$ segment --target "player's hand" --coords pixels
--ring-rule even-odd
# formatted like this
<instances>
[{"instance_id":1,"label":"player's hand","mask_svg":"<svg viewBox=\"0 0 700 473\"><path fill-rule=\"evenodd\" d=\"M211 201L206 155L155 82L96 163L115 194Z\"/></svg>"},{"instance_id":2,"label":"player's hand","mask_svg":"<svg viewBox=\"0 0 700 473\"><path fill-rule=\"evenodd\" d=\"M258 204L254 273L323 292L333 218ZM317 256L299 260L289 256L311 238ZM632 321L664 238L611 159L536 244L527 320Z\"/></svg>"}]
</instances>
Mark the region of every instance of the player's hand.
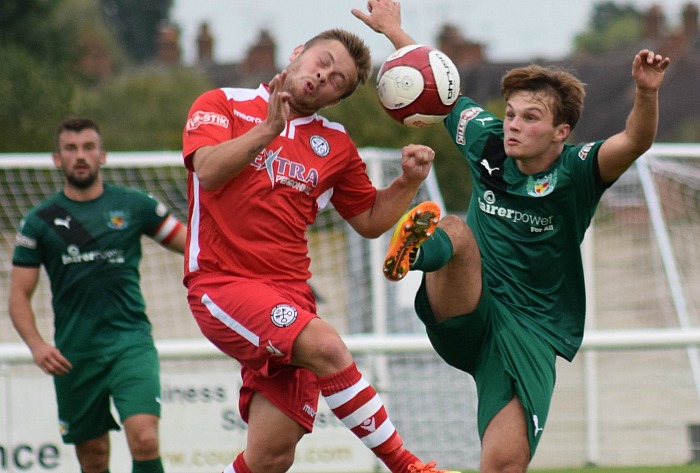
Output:
<instances>
[{"instance_id":1,"label":"player's hand","mask_svg":"<svg viewBox=\"0 0 700 473\"><path fill-rule=\"evenodd\" d=\"M666 68L670 65L670 59L654 52L650 50L644 49L635 56L632 67L632 76L638 89L643 90L658 91L664 78Z\"/></svg>"},{"instance_id":2,"label":"player's hand","mask_svg":"<svg viewBox=\"0 0 700 473\"><path fill-rule=\"evenodd\" d=\"M400 3L390 0L369 0L367 3L367 8L369 15L358 9L352 9L351 12L354 16L362 21L374 31L381 34L385 34L395 28L400 28L401 24L401 8Z\"/></svg>"},{"instance_id":3,"label":"player's hand","mask_svg":"<svg viewBox=\"0 0 700 473\"><path fill-rule=\"evenodd\" d=\"M265 121L277 134L281 133L284 129L290 113L290 108L289 101L291 97L290 93L285 91L284 85L287 78L286 70L276 74L269 84L270 95L268 105L268 115Z\"/></svg>"},{"instance_id":4,"label":"player's hand","mask_svg":"<svg viewBox=\"0 0 700 473\"><path fill-rule=\"evenodd\" d=\"M411 144L402 148L402 165L403 177L413 182L423 181L429 174L435 155L434 150L428 146Z\"/></svg>"},{"instance_id":5,"label":"player's hand","mask_svg":"<svg viewBox=\"0 0 700 473\"><path fill-rule=\"evenodd\" d=\"M33 348L32 353L35 364L42 369L45 373L53 375L64 375L69 373L72 368L72 364L64 357L58 349L51 345L47 344L43 344L43 345Z\"/></svg>"}]
</instances>

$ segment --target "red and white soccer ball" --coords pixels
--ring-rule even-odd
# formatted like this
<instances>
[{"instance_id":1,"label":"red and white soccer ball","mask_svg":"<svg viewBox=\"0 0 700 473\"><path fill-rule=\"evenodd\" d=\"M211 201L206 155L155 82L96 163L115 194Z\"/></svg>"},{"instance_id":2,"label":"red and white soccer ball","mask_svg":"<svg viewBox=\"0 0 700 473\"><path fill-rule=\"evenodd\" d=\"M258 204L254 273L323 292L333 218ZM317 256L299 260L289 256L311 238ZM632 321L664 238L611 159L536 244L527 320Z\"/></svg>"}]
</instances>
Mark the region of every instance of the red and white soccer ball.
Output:
<instances>
[{"instance_id":1,"label":"red and white soccer ball","mask_svg":"<svg viewBox=\"0 0 700 473\"><path fill-rule=\"evenodd\" d=\"M460 92L460 80L457 68L447 55L436 49L423 45L410 45L397 50L388 57L379 70L377 77L377 93L382 106L392 118L409 127L425 127L441 122L454 106Z\"/></svg>"}]
</instances>

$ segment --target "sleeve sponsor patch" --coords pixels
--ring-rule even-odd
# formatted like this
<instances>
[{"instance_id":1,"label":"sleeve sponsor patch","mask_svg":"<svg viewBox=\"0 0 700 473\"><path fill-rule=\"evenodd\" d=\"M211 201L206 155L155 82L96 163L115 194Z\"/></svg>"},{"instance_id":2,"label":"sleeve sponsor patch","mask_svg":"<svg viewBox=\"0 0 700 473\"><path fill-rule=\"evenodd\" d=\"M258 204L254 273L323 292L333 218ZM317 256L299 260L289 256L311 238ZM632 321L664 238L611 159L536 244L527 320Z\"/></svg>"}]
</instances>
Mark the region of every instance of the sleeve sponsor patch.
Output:
<instances>
[{"instance_id":1,"label":"sleeve sponsor patch","mask_svg":"<svg viewBox=\"0 0 700 473\"><path fill-rule=\"evenodd\" d=\"M37 241L22 234L16 234L15 243L16 245L33 250L37 248Z\"/></svg>"},{"instance_id":2,"label":"sleeve sponsor patch","mask_svg":"<svg viewBox=\"0 0 700 473\"><path fill-rule=\"evenodd\" d=\"M187 122L187 132L198 128L203 125L214 125L228 129L230 121L228 117L218 113L202 111L201 110L193 113Z\"/></svg>"}]
</instances>

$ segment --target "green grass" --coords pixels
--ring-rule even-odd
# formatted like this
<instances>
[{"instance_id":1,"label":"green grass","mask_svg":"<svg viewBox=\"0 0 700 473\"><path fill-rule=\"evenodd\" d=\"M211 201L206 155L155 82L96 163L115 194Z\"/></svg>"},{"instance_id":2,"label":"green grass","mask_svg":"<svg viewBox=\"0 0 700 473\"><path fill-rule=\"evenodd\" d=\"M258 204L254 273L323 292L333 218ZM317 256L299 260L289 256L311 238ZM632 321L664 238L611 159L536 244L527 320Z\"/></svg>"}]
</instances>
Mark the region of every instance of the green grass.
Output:
<instances>
[{"instance_id":1,"label":"green grass","mask_svg":"<svg viewBox=\"0 0 700 473\"><path fill-rule=\"evenodd\" d=\"M573 468L549 469L536 469L528 470L528 473L700 473L700 464L696 465L647 467L595 467ZM475 473L475 470L467 470L463 473Z\"/></svg>"}]
</instances>

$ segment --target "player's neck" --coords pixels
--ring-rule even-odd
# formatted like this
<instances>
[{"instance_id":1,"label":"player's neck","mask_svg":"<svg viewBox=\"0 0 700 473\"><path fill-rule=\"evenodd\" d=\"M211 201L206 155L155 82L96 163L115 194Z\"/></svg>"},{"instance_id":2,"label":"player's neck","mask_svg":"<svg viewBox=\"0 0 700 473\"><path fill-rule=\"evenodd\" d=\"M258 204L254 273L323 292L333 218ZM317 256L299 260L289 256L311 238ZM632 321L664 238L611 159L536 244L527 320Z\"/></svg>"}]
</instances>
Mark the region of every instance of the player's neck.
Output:
<instances>
[{"instance_id":1,"label":"player's neck","mask_svg":"<svg viewBox=\"0 0 700 473\"><path fill-rule=\"evenodd\" d=\"M74 201L83 202L93 200L101 196L104 191L104 186L102 181L98 178L93 184L86 188L79 188L68 183L67 182L64 186L63 192L65 196Z\"/></svg>"},{"instance_id":2,"label":"player's neck","mask_svg":"<svg viewBox=\"0 0 700 473\"><path fill-rule=\"evenodd\" d=\"M534 156L525 158L513 158L516 160L518 168L523 174L530 175L546 171L552 167L561 154L564 148L562 143L562 146L551 147L544 153L538 156Z\"/></svg>"}]
</instances>

